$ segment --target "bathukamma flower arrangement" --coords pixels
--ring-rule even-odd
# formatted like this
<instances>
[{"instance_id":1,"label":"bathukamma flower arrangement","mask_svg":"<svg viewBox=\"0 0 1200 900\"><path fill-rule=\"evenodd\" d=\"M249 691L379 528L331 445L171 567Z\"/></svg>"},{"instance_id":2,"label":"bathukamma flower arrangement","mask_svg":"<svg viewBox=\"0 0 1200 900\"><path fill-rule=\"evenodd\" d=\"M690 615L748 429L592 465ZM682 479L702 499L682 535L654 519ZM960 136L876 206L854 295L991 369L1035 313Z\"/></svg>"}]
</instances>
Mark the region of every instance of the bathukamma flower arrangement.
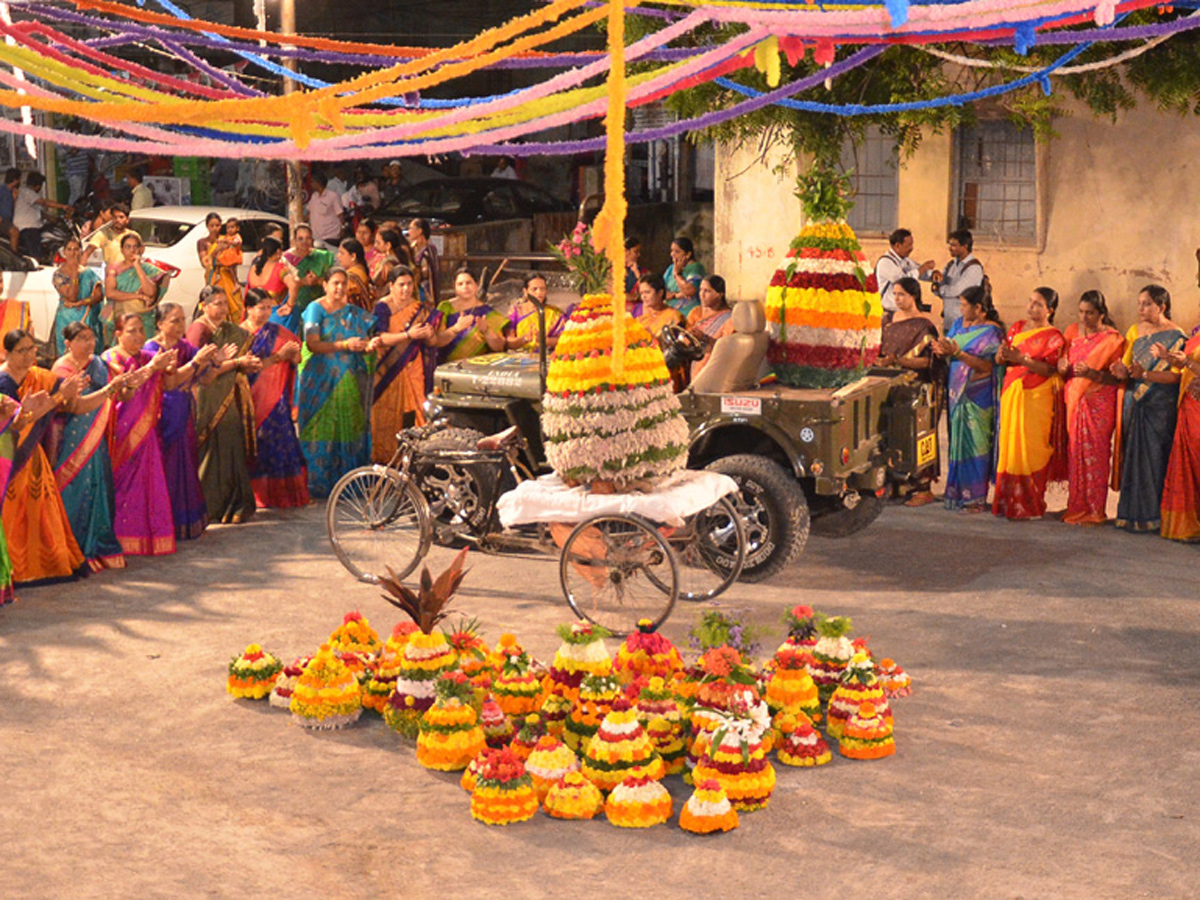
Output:
<instances>
[{"instance_id":1,"label":"bathukamma flower arrangement","mask_svg":"<svg viewBox=\"0 0 1200 900\"><path fill-rule=\"evenodd\" d=\"M521 761L508 748L486 751L479 766L471 799L471 813L474 818L488 825L505 825L527 820L533 817L539 806L538 796Z\"/></svg>"},{"instance_id":2,"label":"bathukamma flower arrangement","mask_svg":"<svg viewBox=\"0 0 1200 900\"><path fill-rule=\"evenodd\" d=\"M243 653L231 660L228 667L227 692L237 698L261 700L270 694L283 667L281 661L273 655L263 650L259 644L249 644Z\"/></svg>"},{"instance_id":3,"label":"bathukamma flower arrangement","mask_svg":"<svg viewBox=\"0 0 1200 900\"><path fill-rule=\"evenodd\" d=\"M355 675L334 653L328 644L322 644L318 652L306 666L295 687L290 706L294 722L308 728L330 730L344 727L358 720L362 713L361 688Z\"/></svg>"},{"instance_id":4,"label":"bathukamma flower arrangement","mask_svg":"<svg viewBox=\"0 0 1200 900\"><path fill-rule=\"evenodd\" d=\"M473 698L473 690L469 680L462 672L451 672L440 675L435 684L437 697L433 705L422 715L417 743L417 761L427 768L448 771L462 770L486 748L484 733L471 702Z\"/></svg>"}]
</instances>

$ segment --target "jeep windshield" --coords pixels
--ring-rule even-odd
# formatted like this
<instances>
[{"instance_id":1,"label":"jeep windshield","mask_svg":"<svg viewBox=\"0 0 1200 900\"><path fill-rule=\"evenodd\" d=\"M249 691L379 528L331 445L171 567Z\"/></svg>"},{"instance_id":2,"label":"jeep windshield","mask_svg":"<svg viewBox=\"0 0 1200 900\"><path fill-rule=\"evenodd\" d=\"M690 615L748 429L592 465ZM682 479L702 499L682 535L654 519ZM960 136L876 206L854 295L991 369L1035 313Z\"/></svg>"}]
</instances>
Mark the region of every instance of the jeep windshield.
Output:
<instances>
[{"instance_id":1,"label":"jeep windshield","mask_svg":"<svg viewBox=\"0 0 1200 900\"><path fill-rule=\"evenodd\" d=\"M192 223L155 219L131 218L129 224L129 228L137 233L146 247L168 247L173 246L181 240L193 227Z\"/></svg>"}]
</instances>

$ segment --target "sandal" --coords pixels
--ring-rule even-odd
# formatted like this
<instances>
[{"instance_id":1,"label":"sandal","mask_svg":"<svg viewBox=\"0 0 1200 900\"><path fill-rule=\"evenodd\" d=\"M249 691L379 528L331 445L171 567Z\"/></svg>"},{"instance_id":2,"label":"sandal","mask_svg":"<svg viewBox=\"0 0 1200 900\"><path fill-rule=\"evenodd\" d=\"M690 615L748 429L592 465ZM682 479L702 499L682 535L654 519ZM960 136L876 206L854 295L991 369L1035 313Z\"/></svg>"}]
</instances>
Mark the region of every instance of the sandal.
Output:
<instances>
[{"instance_id":1,"label":"sandal","mask_svg":"<svg viewBox=\"0 0 1200 900\"><path fill-rule=\"evenodd\" d=\"M912 494L904 503L905 507L915 508L936 502L937 499L931 491L919 491Z\"/></svg>"}]
</instances>

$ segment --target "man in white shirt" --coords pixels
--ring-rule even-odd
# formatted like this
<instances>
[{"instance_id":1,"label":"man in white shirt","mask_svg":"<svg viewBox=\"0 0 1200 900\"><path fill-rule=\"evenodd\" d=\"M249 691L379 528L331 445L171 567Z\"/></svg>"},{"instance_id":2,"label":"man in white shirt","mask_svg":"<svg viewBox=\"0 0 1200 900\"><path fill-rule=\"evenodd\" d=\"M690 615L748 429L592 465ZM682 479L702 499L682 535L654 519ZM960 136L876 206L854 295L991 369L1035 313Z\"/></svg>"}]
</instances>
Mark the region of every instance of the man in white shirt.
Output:
<instances>
[{"instance_id":1,"label":"man in white shirt","mask_svg":"<svg viewBox=\"0 0 1200 900\"><path fill-rule=\"evenodd\" d=\"M496 165L492 173L492 177L514 180L518 180L518 175L516 171L511 158L506 156L502 156L498 160Z\"/></svg>"},{"instance_id":2,"label":"man in white shirt","mask_svg":"<svg viewBox=\"0 0 1200 900\"><path fill-rule=\"evenodd\" d=\"M126 175L131 191L130 211L154 207L155 201L152 190L144 183L145 173L142 169L133 169Z\"/></svg>"},{"instance_id":3,"label":"man in white shirt","mask_svg":"<svg viewBox=\"0 0 1200 900\"><path fill-rule=\"evenodd\" d=\"M330 187L328 177L323 172L314 172L312 178L314 189L308 201L308 221L315 239L331 243L338 243L343 231L341 216L343 208L340 196Z\"/></svg>"},{"instance_id":4,"label":"man in white shirt","mask_svg":"<svg viewBox=\"0 0 1200 900\"><path fill-rule=\"evenodd\" d=\"M45 183L45 178L40 172L30 171L26 176L25 185L19 188L14 201L13 226L19 233L18 241L21 253L40 258L42 254L43 209L52 208L69 211L69 206L41 197L41 191Z\"/></svg>"},{"instance_id":5,"label":"man in white shirt","mask_svg":"<svg viewBox=\"0 0 1200 900\"><path fill-rule=\"evenodd\" d=\"M985 276L982 264L973 254L973 236L968 229L959 229L949 234L947 246L952 258L942 270L932 272L933 292L942 298L944 330L948 330L953 321L960 316L958 299L966 289L983 284Z\"/></svg>"},{"instance_id":6,"label":"man in white shirt","mask_svg":"<svg viewBox=\"0 0 1200 900\"><path fill-rule=\"evenodd\" d=\"M908 229L898 228L889 235L890 250L876 262L875 272L884 312L884 325L888 323L897 307L892 296L893 285L902 277L921 277L933 269L935 264L932 259L920 265L910 258L915 244L912 234Z\"/></svg>"}]
</instances>

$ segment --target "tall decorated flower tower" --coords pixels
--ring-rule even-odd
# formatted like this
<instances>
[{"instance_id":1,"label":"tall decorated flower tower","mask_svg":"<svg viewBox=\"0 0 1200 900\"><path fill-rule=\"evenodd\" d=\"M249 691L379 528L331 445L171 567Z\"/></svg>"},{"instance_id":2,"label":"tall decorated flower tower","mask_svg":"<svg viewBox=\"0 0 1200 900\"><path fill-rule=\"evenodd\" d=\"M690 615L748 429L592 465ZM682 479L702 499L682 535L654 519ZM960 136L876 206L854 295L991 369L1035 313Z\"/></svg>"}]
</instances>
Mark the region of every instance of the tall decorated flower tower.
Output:
<instances>
[{"instance_id":1,"label":"tall decorated flower tower","mask_svg":"<svg viewBox=\"0 0 1200 900\"><path fill-rule=\"evenodd\" d=\"M877 285L856 237L845 218L853 203L848 198L848 178L827 162L816 161L800 179L796 193L801 202L805 224L791 244L784 264L775 272L767 292L765 305L769 343L768 359L777 377L786 384L810 388L832 388L850 383L879 356L882 310Z\"/></svg>"}]
</instances>

